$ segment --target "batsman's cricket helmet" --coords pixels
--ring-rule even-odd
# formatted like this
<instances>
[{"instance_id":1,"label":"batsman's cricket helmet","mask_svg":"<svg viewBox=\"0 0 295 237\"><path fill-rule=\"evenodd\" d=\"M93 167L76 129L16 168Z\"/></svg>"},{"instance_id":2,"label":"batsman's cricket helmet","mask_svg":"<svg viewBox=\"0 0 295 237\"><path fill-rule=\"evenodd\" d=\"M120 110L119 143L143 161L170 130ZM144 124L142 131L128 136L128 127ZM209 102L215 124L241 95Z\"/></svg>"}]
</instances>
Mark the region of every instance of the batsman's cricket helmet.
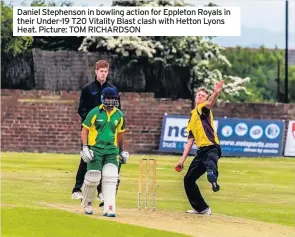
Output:
<instances>
[{"instance_id":1,"label":"batsman's cricket helmet","mask_svg":"<svg viewBox=\"0 0 295 237\"><path fill-rule=\"evenodd\" d=\"M103 89L101 96L101 103L108 108L112 109L112 108L120 106L119 105L119 95L116 89L112 87L105 87L107 88Z\"/></svg>"}]
</instances>

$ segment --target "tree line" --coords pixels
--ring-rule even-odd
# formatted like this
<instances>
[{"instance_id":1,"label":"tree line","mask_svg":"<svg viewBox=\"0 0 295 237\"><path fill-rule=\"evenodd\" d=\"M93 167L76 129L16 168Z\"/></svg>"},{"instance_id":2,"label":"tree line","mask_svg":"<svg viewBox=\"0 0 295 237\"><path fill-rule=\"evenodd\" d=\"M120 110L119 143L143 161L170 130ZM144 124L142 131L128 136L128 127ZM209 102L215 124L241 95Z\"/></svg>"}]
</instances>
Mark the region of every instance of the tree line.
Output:
<instances>
[{"instance_id":1,"label":"tree line","mask_svg":"<svg viewBox=\"0 0 295 237\"><path fill-rule=\"evenodd\" d=\"M283 101L284 95L284 50L276 48L268 49L262 46L256 49L239 47L229 48L224 48L213 42L212 37L66 37L13 37L12 28L12 6L1 1L2 14L1 19L1 49L2 71L5 70L5 64L11 60L21 56L27 51L33 48L37 48L54 51L61 50L96 52L108 53L114 56L114 63L120 66L121 73L127 73L140 66L142 73L146 77L160 77L162 86L170 93L179 89L175 85L186 82L189 92L200 86L212 87L215 82L224 79L226 83L222 98L229 101L252 102L268 102ZM129 0L117 0L112 2L112 6L186 6L186 2L179 0L172 1L162 0L143 0L139 1ZM291 102L295 102L295 65L289 67L289 97ZM64 1L57 3L53 1L47 2L43 0L34 0L26 5L35 6L72 6L71 2ZM207 6L214 6L210 2Z\"/></svg>"}]
</instances>

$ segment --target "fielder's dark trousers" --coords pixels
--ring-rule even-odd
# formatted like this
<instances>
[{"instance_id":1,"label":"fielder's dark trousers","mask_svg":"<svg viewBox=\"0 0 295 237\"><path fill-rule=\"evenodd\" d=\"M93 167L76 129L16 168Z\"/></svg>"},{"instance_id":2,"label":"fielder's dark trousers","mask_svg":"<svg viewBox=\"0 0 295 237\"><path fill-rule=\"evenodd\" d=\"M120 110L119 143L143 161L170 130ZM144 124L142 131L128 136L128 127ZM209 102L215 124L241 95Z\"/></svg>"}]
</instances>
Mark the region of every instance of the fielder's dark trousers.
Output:
<instances>
[{"instance_id":1,"label":"fielder's dark trousers","mask_svg":"<svg viewBox=\"0 0 295 237\"><path fill-rule=\"evenodd\" d=\"M83 161L82 157L77 171L76 178L76 182L74 187L72 191L72 193L81 191L82 186L84 181L84 177L87 171L87 163ZM98 194L99 193L101 193L102 188L101 183L102 179L97 187ZM120 183L120 179L118 179L117 186L117 191Z\"/></svg>"},{"instance_id":2,"label":"fielder's dark trousers","mask_svg":"<svg viewBox=\"0 0 295 237\"><path fill-rule=\"evenodd\" d=\"M208 206L201 194L198 186L196 182L205 172L209 170L213 171L218 179L218 161L221 155L221 151L219 146L208 146L199 149L188 170L184 178L184 185L187 197L192 207L197 211L202 211L209 207Z\"/></svg>"}]
</instances>

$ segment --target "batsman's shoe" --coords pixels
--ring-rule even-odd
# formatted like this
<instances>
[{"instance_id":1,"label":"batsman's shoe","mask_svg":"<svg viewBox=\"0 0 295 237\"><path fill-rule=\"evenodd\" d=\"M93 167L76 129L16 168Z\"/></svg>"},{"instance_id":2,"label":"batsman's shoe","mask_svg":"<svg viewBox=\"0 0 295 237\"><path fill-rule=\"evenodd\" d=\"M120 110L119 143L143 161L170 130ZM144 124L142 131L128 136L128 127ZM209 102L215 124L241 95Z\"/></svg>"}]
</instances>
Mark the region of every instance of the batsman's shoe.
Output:
<instances>
[{"instance_id":1,"label":"batsman's shoe","mask_svg":"<svg viewBox=\"0 0 295 237\"><path fill-rule=\"evenodd\" d=\"M109 212L103 214L103 216L110 217L116 217L116 214L111 210L107 211Z\"/></svg>"},{"instance_id":2,"label":"batsman's shoe","mask_svg":"<svg viewBox=\"0 0 295 237\"><path fill-rule=\"evenodd\" d=\"M89 204L85 206L84 209L85 213L89 215L93 214L93 210L92 205L91 203L87 203Z\"/></svg>"},{"instance_id":3,"label":"batsman's shoe","mask_svg":"<svg viewBox=\"0 0 295 237\"><path fill-rule=\"evenodd\" d=\"M71 198L74 199L83 199L83 197L82 192L78 191L73 193L72 194Z\"/></svg>"},{"instance_id":4,"label":"batsman's shoe","mask_svg":"<svg viewBox=\"0 0 295 237\"><path fill-rule=\"evenodd\" d=\"M101 193L99 193L97 197L97 200L103 202L104 201L103 194Z\"/></svg>"},{"instance_id":5,"label":"batsman's shoe","mask_svg":"<svg viewBox=\"0 0 295 237\"><path fill-rule=\"evenodd\" d=\"M200 212L193 209L194 210L187 210L186 213L194 214L207 215L211 215L212 213L211 208L209 207L205 209L206 210L200 211Z\"/></svg>"},{"instance_id":6,"label":"batsman's shoe","mask_svg":"<svg viewBox=\"0 0 295 237\"><path fill-rule=\"evenodd\" d=\"M213 171L209 171L209 169L207 173L207 178L209 182L210 182L212 186L212 190L215 192L219 191L220 189L220 187L217 182L217 178Z\"/></svg>"}]
</instances>

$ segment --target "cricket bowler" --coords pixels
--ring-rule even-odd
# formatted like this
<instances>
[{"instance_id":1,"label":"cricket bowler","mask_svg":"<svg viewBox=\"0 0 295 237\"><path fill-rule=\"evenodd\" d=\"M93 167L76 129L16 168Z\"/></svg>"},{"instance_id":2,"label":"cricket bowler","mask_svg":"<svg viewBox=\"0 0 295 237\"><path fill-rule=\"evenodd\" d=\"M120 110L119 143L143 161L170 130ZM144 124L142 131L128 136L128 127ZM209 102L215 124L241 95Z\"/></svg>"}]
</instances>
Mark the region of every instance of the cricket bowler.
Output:
<instances>
[{"instance_id":1,"label":"cricket bowler","mask_svg":"<svg viewBox=\"0 0 295 237\"><path fill-rule=\"evenodd\" d=\"M194 110L191 111L191 115L187 126L188 140L182 156L179 160L175 168L180 172L183 168L184 163L192 147L194 142L198 148L196 155L192 161L188 170L184 178L184 185L187 197L193 209L186 212L189 213L211 215L212 213L211 209L202 196L196 181L207 171L207 180L211 183L213 191L216 192L221 188L217 182L218 176L218 161L221 156L221 151L219 139L214 126L214 119L211 109L215 102L215 101L222 89L224 82L223 80L215 84L213 93L210 97L207 88L199 88L196 94L195 101L196 105Z\"/></svg>"}]
</instances>

